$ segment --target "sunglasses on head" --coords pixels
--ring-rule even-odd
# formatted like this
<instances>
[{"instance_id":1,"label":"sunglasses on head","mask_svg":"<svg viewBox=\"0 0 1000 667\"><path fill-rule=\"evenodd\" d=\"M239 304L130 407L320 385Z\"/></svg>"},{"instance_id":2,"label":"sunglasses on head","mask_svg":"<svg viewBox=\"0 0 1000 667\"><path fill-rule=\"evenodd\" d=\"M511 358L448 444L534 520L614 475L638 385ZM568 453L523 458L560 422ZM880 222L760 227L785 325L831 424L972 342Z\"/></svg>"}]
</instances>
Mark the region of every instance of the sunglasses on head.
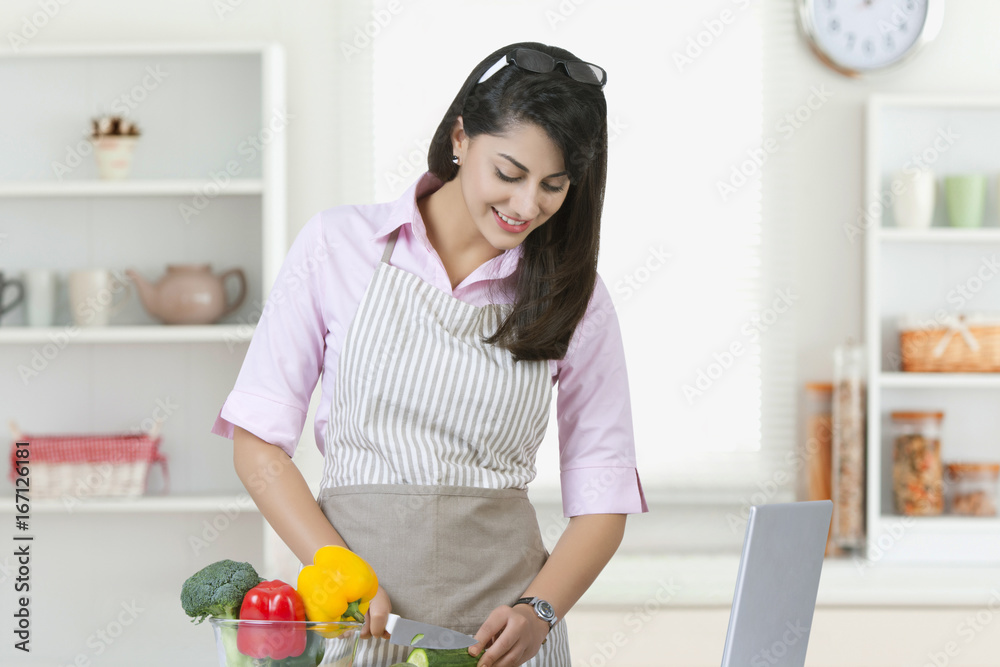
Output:
<instances>
[{"instance_id":1,"label":"sunglasses on head","mask_svg":"<svg viewBox=\"0 0 1000 667\"><path fill-rule=\"evenodd\" d=\"M562 65L567 75L574 80L587 84L598 85L603 90L607 77L606 71L599 66L581 61L569 61L555 58L548 54L532 49L518 48L502 57L484 73L477 83L482 83L508 64L512 64L522 69L537 73L549 73L556 69L557 65Z\"/></svg>"}]
</instances>

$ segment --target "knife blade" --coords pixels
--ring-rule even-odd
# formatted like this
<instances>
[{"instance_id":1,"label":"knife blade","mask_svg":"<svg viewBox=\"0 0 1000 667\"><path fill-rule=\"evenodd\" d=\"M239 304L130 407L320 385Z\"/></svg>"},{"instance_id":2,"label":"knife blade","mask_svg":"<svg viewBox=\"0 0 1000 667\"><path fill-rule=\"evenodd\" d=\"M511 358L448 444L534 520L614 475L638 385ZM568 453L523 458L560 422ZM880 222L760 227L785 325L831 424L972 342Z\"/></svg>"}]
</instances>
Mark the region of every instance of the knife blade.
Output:
<instances>
[{"instance_id":1,"label":"knife blade","mask_svg":"<svg viewBox=\"0 0 1000 667\"><path fill-rule=\"evenodd\" d=\"M418 648L442 649L467 648L475 644L476 640L473 636L438 626L414 621L402 618L395 614L389 613L386 625L386 629L390 634L389 642L393 644ZM412 641L418 635L424 635L417 642Z\"/></svg>"}]
</instances>

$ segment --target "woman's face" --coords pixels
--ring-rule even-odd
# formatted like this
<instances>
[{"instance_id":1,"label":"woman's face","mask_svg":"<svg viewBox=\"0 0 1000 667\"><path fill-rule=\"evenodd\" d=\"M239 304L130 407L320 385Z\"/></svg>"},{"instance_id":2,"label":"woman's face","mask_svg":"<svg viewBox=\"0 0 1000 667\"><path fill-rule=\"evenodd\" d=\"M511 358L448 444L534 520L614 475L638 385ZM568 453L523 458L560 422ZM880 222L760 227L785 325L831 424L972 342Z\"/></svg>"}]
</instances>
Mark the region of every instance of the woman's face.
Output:
<instances>
[{"instance_id":1,"label":"woman's face","mask_svg":"<svg viewBox=\"0 0 1000 667\"><path fill-rule=\"evenodd\" d=\"M562 153L539 126L532 124L515 125L504 135L479 135L470 140L460 128L456 134L460 140L456 153L461 159L458 177L468 210L480 233L497 250L513 249L558 211L565 199L569 188L569 176L565 169Z\"/></svg>"}]
</instances>

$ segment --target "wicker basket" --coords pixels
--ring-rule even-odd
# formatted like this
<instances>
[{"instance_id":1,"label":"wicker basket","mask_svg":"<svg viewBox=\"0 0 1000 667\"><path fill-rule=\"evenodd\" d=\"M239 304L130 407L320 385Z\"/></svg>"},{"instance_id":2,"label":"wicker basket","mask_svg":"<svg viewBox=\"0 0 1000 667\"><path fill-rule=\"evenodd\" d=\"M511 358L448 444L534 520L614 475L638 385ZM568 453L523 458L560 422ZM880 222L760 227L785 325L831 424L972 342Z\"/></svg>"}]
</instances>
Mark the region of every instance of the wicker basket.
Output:
<instances>
[{"instance_id":1,"label":"wicker basket","mask_svg":"<svg viewBox=\"0 0 1000 667\"><path fill-rule=\"evenodd\" d=\"M15 432L10 455L10 480L14 480L17 442L27 442L29 451L30 496L34 499L74 497L80 499L92 497L134 497L145 494L150 469L153 464L161 464L165 490L169 483L166 459L158 449L162 438L152 433L48 435L21 433Z\"/></svg>"},{"instance_id":2,"label":"wicker basket","mask_svg":"<svg viewBox=\"0 0 1000 667\"><path fill-rule=\"evenodd\" d=\"M933 326L922 325L913 318L907 318L899 322L902 371L908 372L1000 372L1000 317L979 315L965 317L953 316L941 321L935 321Z\"/></svg>"}]
</instances>

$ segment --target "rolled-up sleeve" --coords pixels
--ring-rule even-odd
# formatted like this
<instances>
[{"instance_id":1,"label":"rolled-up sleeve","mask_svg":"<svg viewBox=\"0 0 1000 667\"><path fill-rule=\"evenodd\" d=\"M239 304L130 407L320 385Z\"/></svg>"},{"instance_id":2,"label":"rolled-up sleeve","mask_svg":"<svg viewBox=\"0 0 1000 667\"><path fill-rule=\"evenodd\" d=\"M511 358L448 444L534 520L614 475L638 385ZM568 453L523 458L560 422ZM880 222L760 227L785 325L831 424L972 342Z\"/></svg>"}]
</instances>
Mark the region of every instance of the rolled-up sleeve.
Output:
<instances>
[{"instance_id":1,"label":"rolled-up sleeve","mask_svg":"<svg viewBox=\"0 0 1000 667\"><path fill-rule=\"evenodd\" d=\"M558 373L557 412L563 509L565 517L602 513L639 513L648 511L637 469L628 379L620 327L610 295L602 279L598 277L588 310L575 331L565 358L557 363Z\"/></svg>"},{"instance_id":2,"label":"rolled-up sleeve","mask_svg":"<svg viewBox=\"0 0 1000 667\"><path fill-rule=\"evenodd\" d=\"M326 327L321 304L320 273L317 260L326 247L320 215L316 214L301 230L289 250L269 293L233 389L220 410L211 432L231 439L236 425L281 448L291 457L294 453L304 426L312 393L322 370Z\"/></svg>"}]
</instances>

